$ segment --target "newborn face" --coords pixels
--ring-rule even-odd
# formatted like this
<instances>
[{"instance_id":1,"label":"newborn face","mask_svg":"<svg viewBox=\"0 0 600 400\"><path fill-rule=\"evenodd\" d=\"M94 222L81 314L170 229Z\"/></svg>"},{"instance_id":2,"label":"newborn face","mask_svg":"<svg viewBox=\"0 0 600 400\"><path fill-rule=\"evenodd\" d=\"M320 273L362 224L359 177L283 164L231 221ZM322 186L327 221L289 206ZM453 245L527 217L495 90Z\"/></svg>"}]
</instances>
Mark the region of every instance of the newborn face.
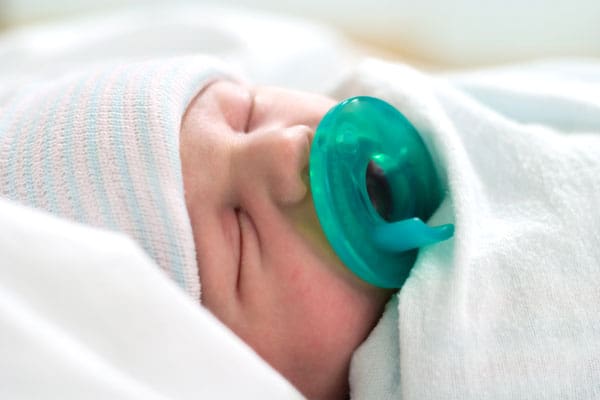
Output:
<instances>
[{"instance_id":1,"label":"newborn face","mask_svg":"<svg viewBox=\"0 0 600 400\"><path fill-rule=\"evenodd\" d=\"M373 287L359 280L342 264L329 247L320 228L312 203L307 179L309 150L315 128L323 116L335 103L332 99L316 95L268 87L255 88L219 80L207 88L191 102L182 123L180 148L187 205L193 227L202 291L202 303L267 361L310 398L335 398L347 394L348 367L351 355L375 324L390 293Z\"/></svg>"}]
</instances>

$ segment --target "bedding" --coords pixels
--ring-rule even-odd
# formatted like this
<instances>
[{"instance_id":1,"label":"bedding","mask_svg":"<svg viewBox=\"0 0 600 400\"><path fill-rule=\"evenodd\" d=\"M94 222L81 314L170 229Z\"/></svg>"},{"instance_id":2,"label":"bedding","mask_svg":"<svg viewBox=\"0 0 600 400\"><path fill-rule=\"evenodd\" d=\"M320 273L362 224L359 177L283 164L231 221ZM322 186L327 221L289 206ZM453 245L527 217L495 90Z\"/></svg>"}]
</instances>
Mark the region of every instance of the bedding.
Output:
<instances>
[{"instance_id":1,"label":"bedding","mask_svg":"<svg viewBox=\"0 0 600 400\"><path fill-rule=\"evenodd\" d=\"M296 390L214 317L184 292L130 239L124 235L77 224L0 198L0 355L0 397L8 399L183 399L216 398L297 399L303 398Z\"/></svg>"},{"instance_id":2,"label":"bedding","mask_svg":"<svg viewBox=\"0 0 600 400\"><path fill-rule=\"evenodd\" d=\"M56 78L65 73L121 61L132 62L161 57L174 57L191 54L207 54L215 56L241 71L253 82L319 91L327 90L331 81L356 58L358 49L335 31L314 22L271 14L198 4L182 4L162 5L156 4L137 7L123 7L107 13L55 21L9 30L0 35L0 105L19 89L36 82Z\"/></svg>"},{"instance_id":3,"label":"bedding","mask_svg":"<svg viewBox=\"0 0 600 400\"><path fill-rule=\"evenodd\" d=\"M422 249L405 285L389 304L380 323L354 356L350 380L353 399L558 399L594 399L600 397L600 237L598 233L600 193L600 62L567 62L543 63L435 77L424 75L407 66L373 61L365 63L341 83L336 95L344 97L359 93L381 97L396 105L413 122L431 150L447 186L447 198L430 220L433 225L450 222L456 225L453 239Z\"/></svg>"},{"instance_id":4,"label":"bedding","mask_svg":"<svg viewBox=\"0 0 600 400\"><path fill-rule=\"evenodd\" d=\"M318 26L259 14L244 15L194 6L169 9L134 9L107 17L65 22L9 33L0 39L0 77L0 108L25 86L35 89L36 82L57 79L63 72L105 63L200 52L213 54L231 63L252 81L329 92L340 99L358 94L378 96L394 104L414 123L431 150L448 193L430 223L455 223L454 239L423 249L404 288L390 301L379 324L355 354L350 374L351 399L600 398L600 245L598 208L600 201L600 63L574 60L463 73L428 75L402 64L373 60L357 63L356 50L333 32ZM133 242L123 236L75 224L5 200L0 200L0 398L226 398L295 399L303 396L218 321L184 295Z\"/></svg>"}]
</instances>

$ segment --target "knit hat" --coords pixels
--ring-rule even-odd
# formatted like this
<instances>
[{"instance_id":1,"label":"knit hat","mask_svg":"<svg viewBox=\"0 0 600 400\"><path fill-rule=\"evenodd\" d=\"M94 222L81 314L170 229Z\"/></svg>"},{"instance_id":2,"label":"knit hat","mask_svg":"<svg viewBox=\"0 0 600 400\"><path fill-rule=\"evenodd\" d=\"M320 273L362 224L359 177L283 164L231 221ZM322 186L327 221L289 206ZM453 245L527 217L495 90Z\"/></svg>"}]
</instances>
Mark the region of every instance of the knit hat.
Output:
<instances>
[{"instance_id":1,"label":"knit hat","mask_svg":"<svg viewBox=\"0 0 600 400\"><path fill-rule=\"evenodd\" d=\"M199 302L200 288L193 235L185 201L179 149L179 136L181 119L190 101L206 85L214 80L227 75L222 65L209 57L187 57L182 58L112 66L67 77L51 83L30 85L0 110L0 195L36 208L83 223L125 233L139 243L164 271L191 296Z\"/></svg>"}]
</instances>

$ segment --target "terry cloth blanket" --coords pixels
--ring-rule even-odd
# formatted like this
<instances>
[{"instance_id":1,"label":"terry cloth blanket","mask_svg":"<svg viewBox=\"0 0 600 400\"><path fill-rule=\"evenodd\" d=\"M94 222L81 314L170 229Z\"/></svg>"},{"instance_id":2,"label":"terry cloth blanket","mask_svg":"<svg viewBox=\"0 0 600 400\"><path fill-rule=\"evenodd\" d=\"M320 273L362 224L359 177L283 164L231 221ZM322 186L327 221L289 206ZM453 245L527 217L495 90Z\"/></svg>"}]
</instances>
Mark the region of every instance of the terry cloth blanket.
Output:
<instances>
[{"instance_id":1,"label":"terry cloth blanket","mask_svg":"<svg viewBox=\"0 0 600 400\"><path fill-rule=\"evenodd\" d=\"M337 94L343 97L359 94L377 95L396 105L414 124L426 140L447 186L447 198L431 219L432 224L454 222L456 230L453 239L422 249L412 272L398 295L388 305L381 321L355 355L351 369L352 399L600 399L600 64L556 64L524 66L509 69L436 78L426 76L407 67L372 61L364 64L341 84Z\"/></svg>"}]
</instances>

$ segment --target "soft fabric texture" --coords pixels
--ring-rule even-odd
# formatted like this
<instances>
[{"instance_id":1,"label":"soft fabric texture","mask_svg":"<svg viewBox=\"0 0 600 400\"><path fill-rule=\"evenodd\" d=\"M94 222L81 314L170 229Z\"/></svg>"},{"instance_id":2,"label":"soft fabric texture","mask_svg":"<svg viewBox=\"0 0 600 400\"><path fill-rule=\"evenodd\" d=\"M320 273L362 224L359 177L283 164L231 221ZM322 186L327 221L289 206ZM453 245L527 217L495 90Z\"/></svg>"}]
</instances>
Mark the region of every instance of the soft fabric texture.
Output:
<instances>
[{"instance_id":1,"label":"soft fabric texture","mask_svg":"<svg viewBox=\"0 0 600 400\"><path fill-rule=\"evenodd\" d=\"M219 321L176 286L141 249L138 244L123 234L85 226L0 198L0 399L57 399L66 400L91 399L168 400L227 399L303 399L292 386Z\"/></svg>"},{"instance_id":2,"label":"soft fabric texture","mask_svg":"<svg viewBox=\"0 0 600 400\"><path fill-rule=\"evenodd\" d=\"M427 142L447 188L446 200L430 220L431 224L456 223L453 239L422 249L409 278L397 296L388 305L379 324L355 355L351 368L352 399L600 399L600 209L600 65L596 63L532 65L494 71L433 78L405 66L368 61L342 83L336 94L343 97L359 94L379 96L393 103L411 120Z\"/></svg>"},{"instance_id":3,"label":"soft fabric texture","mask_svg":"<svg viewBox=\"0 0 600 400\"><path fill-rule=\"evenodd\" d=\"M423 250L413 272L399 296L389 303L380 323L356 354L351 371L352 399L600 398L599 352L598 235L593 229L598 225L597 148L600 66L575 63L466 75L437 80L406 67L369 62L345 80L336 94L342 97L358 94L380 95L400 107L426 136L447 182L450 195L434 218L437 223L456 221L457 231L453 240ZM40 216L29 208L0 205L0 323L0 398L174 398L296 398L292 390L276 391L285 381L251 375L265 368L235 358L250 351L244 346L230 346L232 336L214 318L188 301L152 268L153 264L130 243L118 245L114 235L84 234L80 226L68 233L64 221ZM64 41L65 25L35 32L8 44L0 103L12 103L31 74L44 70L45 79L93 56L101 62L127 56L137 49L143 59L153 50L174 53L227 48L247 57L247 66L256 68L265 82L284 84L320 74L323 61L314 71L301 60L328 59L340 49L326 47L320 39L302 42L310 51L317 42L325 52L291 52L285 23L278 35L269 36L278 47L269 47L259 31L240 23L237 38L247 38L248 32L257 33L246 47L230 40L230 20L184 12L189 18L179 37L172 34L181 24L171 14L167 28L157 30L155 24L142 25L130 19L100 25L87 22L65 28L80 40ZM202 22L220 23L212 33ZM327 71L340 69L340 63L330 62ZM315 79L313 87L322 87L327 79ZM187 42L189 26L199 27ZM298 74L298 64L312 70ZM191 43L207 43L207 48L192 47ZM140 37L147 46L139 51ZM215 340L204 341L207 331ZM156 13L159 24L165 14ZM307 38L308 29L297 36ZM115 253L101 254L118 247Z\"/></svg>"},{"instance_id":4,"label":"soft fabric texture","mask_svg":"<svg viewBox=\"0 0 600 400\"><path fill-rule=\"evenodd\" d=\"M48 84L33 84L24 89L0 110L0 195L19 202L83 223L126 233L136 240L160 266L193 298L199 300L200 289L192 230L185 203L179 151L179 134L182 115L192 98L208 83L226 74L222 65L208 57L187 57L99 68L95 71L70 76Z\"/></svg>"}]
</instances>

